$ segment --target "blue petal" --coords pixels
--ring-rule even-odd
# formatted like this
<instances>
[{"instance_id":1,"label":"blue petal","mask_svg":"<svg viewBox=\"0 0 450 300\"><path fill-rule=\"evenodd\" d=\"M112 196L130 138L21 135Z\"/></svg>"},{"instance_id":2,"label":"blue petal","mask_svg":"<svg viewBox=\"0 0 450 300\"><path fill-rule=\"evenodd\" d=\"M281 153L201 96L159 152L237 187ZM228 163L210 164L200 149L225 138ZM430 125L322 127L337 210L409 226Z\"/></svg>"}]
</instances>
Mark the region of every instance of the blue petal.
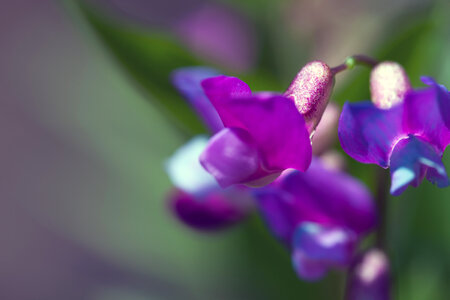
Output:
<instances>
[{"instance_id":1,"label":"blue petal","mask_svg":"<svg viewBox=\"0 0 450 300\"><path fill-rule=\"evenodd\" d=\"M430 182L438 185L438 187L445 187L449 185L449 180L446 173L445 168L441 160L441 156L438 150L426 141L417 137L410 135L409 137L401 140L396 144L391 156L391 194L395 195L399 195L410 185L418 186L425 175Z\"/></svg>"},{"instance_id":2,"label":"blue petal","mask_svg":"<svg viewBox=\"0 0 450 300\"><path fill-rule=\"evenodd\" d=\"M386 168L388 167L389 157L393 147L398 140L405 135L402 129L402 107L399 105L387 110L380 109L376 107L369 101L357 103L352 104L348 103L345 104L340 118L338 131L339 139L343 148L346 153L356 160L363 163L374 163Z\"/></svg>"},{"instance_id":3,"label":"blue petal","mask_svg":"<svg viewBox=\"0 0 450 300\"><path fill-rule=\"evenodd\" d=\"M217 70L205 67L187 67L178 69L172 73L172 83L185 98L196 111L206 124L212 131L214 133L223 128L222 122L216 110L205 94L201 86L201 82L205 79L217 76L220 74Z\"/></svg>"}]
</instances>

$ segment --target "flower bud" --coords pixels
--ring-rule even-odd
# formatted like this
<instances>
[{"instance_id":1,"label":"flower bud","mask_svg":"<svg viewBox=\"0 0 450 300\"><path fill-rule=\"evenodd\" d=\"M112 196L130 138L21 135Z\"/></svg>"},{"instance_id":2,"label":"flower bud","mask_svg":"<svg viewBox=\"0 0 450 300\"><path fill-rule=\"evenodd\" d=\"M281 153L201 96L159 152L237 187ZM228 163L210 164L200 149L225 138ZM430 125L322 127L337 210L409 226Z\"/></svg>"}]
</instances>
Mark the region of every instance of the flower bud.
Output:
<instances>
[{"instance_id":1,"label":"flower bud","mask_svg":"<svg viewBox=\"0 0 450 300\"><path fill-rule=\"evenodd\" d=\"M319 122L326 107L333 87L333 75L328 65L320 61L312 61L305 65L296 76L284 94L288 98L293 100L298 110L303 116L305 119L307 128L310 133L312 133Z\"/></svg>"},{"instance_id":2,"label":"flower bud","mask_svg":"<svg viewBox=\"0 0 450 300\"><path fill-rule=\"evenodd\" d=\"M406 93L412 88L408 77L402 66L394 62L387 61L379 64L372 70L370 78L371 101L379 108L384 109L389 109L394 105L402 101Z\"/></svg>"},{"instance_id":3,"label":"flower bud","mask_svg":"<svg viewBox=\"0 0 450 300\"><path fill-rule=\"evenodd\" d=\"M357 259L352 268L349 283L348 295L347 300L354 300L369 299L372 300L390 300L390 276L388 259L383 251L376 249L372 249L367 252Z\"/></svg>"}]
</instances>

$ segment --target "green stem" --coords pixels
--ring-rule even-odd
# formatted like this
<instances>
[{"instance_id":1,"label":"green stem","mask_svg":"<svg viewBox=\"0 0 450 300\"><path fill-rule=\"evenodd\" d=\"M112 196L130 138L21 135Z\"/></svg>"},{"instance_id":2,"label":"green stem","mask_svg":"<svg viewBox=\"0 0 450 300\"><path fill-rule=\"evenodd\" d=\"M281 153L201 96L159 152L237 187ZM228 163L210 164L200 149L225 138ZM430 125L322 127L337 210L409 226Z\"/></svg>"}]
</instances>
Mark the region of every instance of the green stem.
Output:
<instances>
[{"instance_id":1,"label":"green stem","mask_svg":"<svg viewBox=\"0 0 450 300\"><path fill-rule=\"evenodd\" d=\"M378 228L376 236L376 246L381 249L385 251L386 249L386 237L387 215L387 203L388 197L389 177L386 170L381 168L378 168L376 176L376 201L378 208Z\"/></svg>"},{"instance_id":2,"label":"green stem","mask_svg":"<svg viewBox=\"0 0 450 300\"><path fill-rule=\"evenodd\" d=\"M349 70L354 68L354 66L359 65L367 66L371 68L372 68L378 64L378 61L368 56L357 54L359 55L355 55L347 57L344 63L335 67L331 68L331 71L334 75L345 70Z\"/></svg>"}]
</instances>

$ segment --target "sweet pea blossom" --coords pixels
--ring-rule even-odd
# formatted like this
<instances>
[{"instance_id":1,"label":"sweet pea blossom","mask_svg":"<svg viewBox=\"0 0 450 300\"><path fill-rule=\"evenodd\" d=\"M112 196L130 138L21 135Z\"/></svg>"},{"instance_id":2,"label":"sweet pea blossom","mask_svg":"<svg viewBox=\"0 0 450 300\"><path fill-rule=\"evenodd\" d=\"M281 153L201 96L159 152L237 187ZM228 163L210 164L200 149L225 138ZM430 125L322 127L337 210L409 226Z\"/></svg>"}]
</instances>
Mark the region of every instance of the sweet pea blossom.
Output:
<instances>
[{"instance_id":1,"label":"sweet pea blossom","mask_svg":"<svg viewBox=\"0 0 450 300\"><path fill-rule=\"evenodd\" d=\"M195 229L202 230L215 230L224 228L232 225L242 220L250 210L252 206L252 198L247 187L235 186L224 189L220 187L212 176L203 169L198 160L199 155L204 149L209 139L205 136L197 136L176 151L172 157L167 160L165 165L166 171L175 187L169 195L170 201L170 207L174 214L185 224Z\"/></svg>"},{"instance_id":2,"label":"sweet pea blossom","mask_svg":"<svg viewBox=\"0 0 450 300\"><path fill-rule=\"evenodd\" d=\"M321 62L316 61L308 64L302 69L284 94L269 92L252 93L248 85L236 77L220 76L203 80L202 85L206 95L216 109L222 121L225 128L212 137L206 149L202 154L200 160L205 169L214 176L222 188L235 184L244 184L254 187L263 186L273 181L285 170L290 168L305 171L310 165L312 153L310 137L321 118L331 92L333 77L328 66Z\"/></svg>"},{"instance_id":3,"label":"sweet pea blossom","mask_svg":"<svg viewBox=\"0 0 450 300\"><path fill-rule=\"evenodd\" d=\"M352 177L342 172L325 168L318 159L314 159L307 172L292 171L282 175L277 181L263 188L257 189L254 193L261 213L267 225L274 235L291 250L293 266L300 278L308 280L317 280L323 277L330 268L347 266L351 263L357 243L362 237L373 229L376 223L376 211L371 195L365 186Z\"/></svg>"},{"instance_id":4,"label":"sweet pea blossom","mask_svg":"<svg viewBox=\"0 0 450 300\"><path fill-rule=\"evenodd\" d=\"M169 196L171 210L183 223L193 228L201 230L214 230L224 228L237 223L245 217L251 208L252 204L252 198L247 187L235 186L223 189L219 186L214 178L200 166L199 157L208 142L208 136L197 136L176 151L165 163L166 171L175 187L171 192ZM172 83L190 104L209 128L212 133L220 131L224 126L215 109L204 93L200 84L203 79L219 75L218 71L205 67L188 67L175 70L172 75Z\"/></svg>"},{"instance_id":5,"label":"sweet pea blossom","mask_svg":"<svg viewBox=\"0 0 450 300\"><path fill-rule=\"evenodd\" d=\"M431 182L442 188L449 185L449 180L441 160L444 150L450 142L450 96L448 90L443 86L436 83L432 78L423 77L422 81L430 87L416 90L409 89L408 80L396 80L403 83L403 91L397 89L395 97L391 97L389 101L379 101L375 100L375 104L369 101L345 104L340 118L338 132L341 144L346 153L356 160L363 163L373 163L391 170L391 194L399 195L410 185L417 187L425 177ZM379 99L389 99L379 93L375 95L372 91L372 98ZM397 76L407 76L401 72L390 74L393 79ZM378 108L383 107L382 103L387 104L388 109ZM389 90L384 89L384 95L389 94ZM399 100L397 95L404 95Z\"/></svg>"}]
</instances>

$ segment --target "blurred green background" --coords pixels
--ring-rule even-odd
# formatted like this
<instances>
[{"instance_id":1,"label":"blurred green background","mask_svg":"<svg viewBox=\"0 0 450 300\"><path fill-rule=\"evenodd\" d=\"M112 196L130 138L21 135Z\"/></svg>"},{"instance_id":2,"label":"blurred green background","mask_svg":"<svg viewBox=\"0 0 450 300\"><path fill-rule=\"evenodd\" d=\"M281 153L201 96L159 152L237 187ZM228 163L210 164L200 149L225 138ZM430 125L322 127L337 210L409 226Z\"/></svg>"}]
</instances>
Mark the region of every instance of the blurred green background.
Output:
<instances>
[{"instance_id":1,"label":"blurred green background","mask_svg":"<svg viewBox=\"0 0 450 300\"><path fill-rule=\"evenodd\" d=\"M165 196L171 185L163 169L163 161L193 134L204 130L191 111L170 85L168 76L174 68L195 64L211 65L229 74L241 76L255 90L283 90L303 64L313 59L321 59L333 66L341 63L349 54L364 53L382 60L394 60L403 64L414 86L421 86L419 75L429 75L450 87L450 3L446 1L369 1L343 0L299 1L289 0L209 1L167 0L163 3L148 0L42 1L20 0L5 2L0 13L1 162L0 257L0 299L128 299L341 299L344 273L334 272L321 282L309 283L298 280L291 267L289 255L268 233L256 215L230 230L214 234L197 233L181 225L168 211ZM409 188L401 197L390 198L388 220L388 250L392 263L395 299L422 300L450 299L450 188L440 190L425 181L418 189ZM216 5L233 13L243 30L240 48L231 49L243 57L221 57L192 47L177 30L176 23L205 5ZM356 69L338 76L333 100L339 103L369 99L368 70ZM350 173L362 179L373 189L375 168L352 162L346 155ZM443 162L450 171L450 154L446 151Z\"/></svg>"}]
</instances>

